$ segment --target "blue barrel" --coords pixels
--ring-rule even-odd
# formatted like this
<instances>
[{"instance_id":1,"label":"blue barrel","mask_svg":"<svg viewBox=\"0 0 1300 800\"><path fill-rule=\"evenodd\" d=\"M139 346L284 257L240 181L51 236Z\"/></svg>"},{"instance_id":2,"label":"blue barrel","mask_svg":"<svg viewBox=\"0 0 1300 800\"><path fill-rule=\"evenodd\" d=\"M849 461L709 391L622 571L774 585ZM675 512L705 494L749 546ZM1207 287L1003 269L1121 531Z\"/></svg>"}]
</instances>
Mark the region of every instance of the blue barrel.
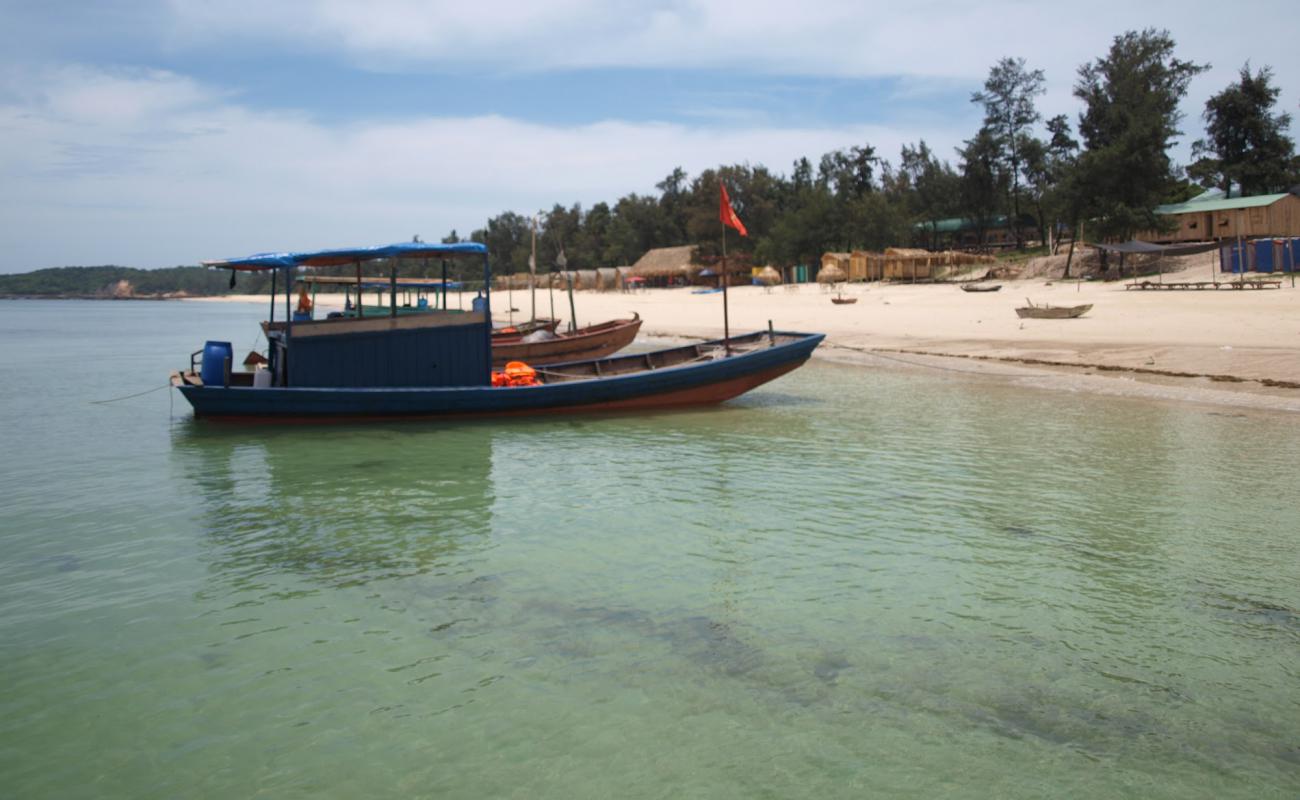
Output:
<instances>
[{"instance_id":1,"label":"blue barrel","mask_svg":"<svg viewBox=\"0 0 1300 800\"><path fill-rule=\"evenodd\" d=\"M203 351L200 376L204 386L225 386L225 359L233 359L233 350L230 342L206 341Z\"/></svg>"},{"instance_id":2,"label":"blue barrel","mask_svg":"<svg viewBox=\"0 0 1300 800\"><path fill-rule=\"evenodd\" d=\"M487 309L487 299L480 294L473 299L471 305L472 311L477 312L485 312Z\"/></svg>"}]
</instances>

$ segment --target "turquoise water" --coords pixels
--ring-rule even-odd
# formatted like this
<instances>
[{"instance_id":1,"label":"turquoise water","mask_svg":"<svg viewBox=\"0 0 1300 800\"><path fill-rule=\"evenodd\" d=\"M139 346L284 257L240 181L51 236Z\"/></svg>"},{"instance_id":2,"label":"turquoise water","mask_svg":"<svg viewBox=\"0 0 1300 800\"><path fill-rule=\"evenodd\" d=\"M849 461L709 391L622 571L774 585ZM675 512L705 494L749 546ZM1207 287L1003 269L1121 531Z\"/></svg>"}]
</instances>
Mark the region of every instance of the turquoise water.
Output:
<instances>
[{"instance_id":1,"label":"turquoise water","mask_svg":"<svg viewBox=\"0 0 1300 800\"><path fill-rule=\"evenodd\" d=\"M1293 493L1300 457L1297 419L1013 388L938 374L872 370L817 362L721 408L677 413L449 425L404 423L246 430L193 423L182 399L161 391L106 406L88 403L157 386L208 338L233 340L237 355L252 347L260 308L213 304L0 301L0 400L6 457L0 467L0 794L7 797L992 797L1296 797L1300 788L1300 519Z\"/></svg>"}]
</instances>

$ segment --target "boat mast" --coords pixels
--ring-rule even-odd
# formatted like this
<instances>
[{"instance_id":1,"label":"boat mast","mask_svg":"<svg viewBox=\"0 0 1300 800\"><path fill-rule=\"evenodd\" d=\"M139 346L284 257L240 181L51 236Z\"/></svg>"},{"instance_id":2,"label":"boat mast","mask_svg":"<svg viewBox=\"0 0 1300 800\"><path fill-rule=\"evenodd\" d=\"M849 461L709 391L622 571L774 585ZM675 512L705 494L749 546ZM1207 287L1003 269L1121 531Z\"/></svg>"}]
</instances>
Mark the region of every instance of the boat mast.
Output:
<instances>
[{"instance_id":1,"label":"boat mast","mask_svg":"<svg viewBox=\"0 0 1300 800\"><path fill-rule=\"evenodd\" d=\"M536 315L536 238L537 228L537 217L535 214L532 222L531 253L529 262L531 300L531 321L535 323L537 318Z\"/></svg>"},{"instance_id":2,"label":"boat mast","mask_svg":"<svg viewBox=\"0 0 1300 800\"><path fill-rule=\"evenodd\" d=\"M573 291L573 273L567 270L567 259L561 243L556 263L566 275L567 279L568 298L569 298L571 314L570 331L577 331L576 307L575 307Z\"/></svg>"}]
</instances>

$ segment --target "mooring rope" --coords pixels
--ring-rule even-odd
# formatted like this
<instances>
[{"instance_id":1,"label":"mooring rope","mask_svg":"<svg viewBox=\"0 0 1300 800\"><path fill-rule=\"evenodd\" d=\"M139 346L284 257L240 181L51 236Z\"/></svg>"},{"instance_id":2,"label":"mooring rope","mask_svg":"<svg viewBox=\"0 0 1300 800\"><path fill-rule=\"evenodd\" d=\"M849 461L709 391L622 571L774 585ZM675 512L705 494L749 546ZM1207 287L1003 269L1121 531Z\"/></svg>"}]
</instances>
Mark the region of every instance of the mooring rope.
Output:
<instances>
[{"instance_id":1,"label":"mooring rope","mask_svg":"<svg viewBox=\"0 0 1300 800\"><path fill-rule=\"evenodd\" d=\"M138 397L171 387L170 381L160 386L133 394L125 396L110 399L89 401L92 404L108 404Z\"/></svg>"}]
</instances>

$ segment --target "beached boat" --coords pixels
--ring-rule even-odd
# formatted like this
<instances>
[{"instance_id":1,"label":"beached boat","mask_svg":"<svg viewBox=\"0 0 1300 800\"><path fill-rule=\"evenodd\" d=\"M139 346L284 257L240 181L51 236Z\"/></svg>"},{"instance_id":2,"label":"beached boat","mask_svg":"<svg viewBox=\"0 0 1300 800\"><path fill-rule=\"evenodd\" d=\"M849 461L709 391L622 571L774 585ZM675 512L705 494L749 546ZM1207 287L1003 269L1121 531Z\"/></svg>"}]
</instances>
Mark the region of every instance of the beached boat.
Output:
<instances>
[{"instance_id":1,"label":"beached boat","mask_svg":"<svg viewBox=\"0 0 1300 800\"><path fill-rule=\"evenodd\" d=\"M1002 288L1002 284L975 284L964 284L960 287L964 292L979 293L994 292L998 291Z\"/></svg>"},{"instance_id":2,"label":"beached boat","mask_svg":"<svg viewBox=\"0 0 1300 800\"><path fill-rule=\"evenodd\" d=\"M838 294L831 298L832 303L837 305L852 304L856 303L859 299L856 297L847 297L840 294Z\"/></svg>"},{"instance_id":3,"label":"beached boat","mask_svg":"<svg viewBox=\"0 0 1300 800\"><path fill-rule=\"evenodd\" d=\"M1015 308L1019 318L1050 319L1060 319L1080 317L1092 308L1092 304L1086 304L1074 306L1064 306L1034 305L1030 300L1028 306Z\"/></svg>"},{"instance_id":4,"label":"beached boat","mask_svg":"<svg viewBox=\"0 0 1300 800\"><path fill-rule=\"evenodd\" d=\"M804 363L824 338L821 334L769 331L647 353L540 366L510 365L501 373L491 368L490 289L469 312L397 315L394 288L388 316L290 321L281 328L267 327L269 369L234 371L229 343L211 342L191 357L189 368L172 373L171 384L190 402L197 417L219 419L323 420L374 417L467 417L662 408L723 402L792 370ZM273 287L277 276L284 276L286 314L292 297L294 272L299 268L388 259L395 275L400 259L451 256L482 257L486 285L491 286L486 247L476 243L442 245L409 243L371 248L268 254L205 263L213 267L237 270L273 270Z\"/></svg>"},{"instance_id":5,"label":"beached boat","mask_svg":"<svg viewBox=\"0 0 1300 800\"><path fill-rule=\"evenodd\" d=\"M511 361L522 361L535 364L602 358L623 349L633 341L642 324L639 315L634 313L632 319L616 320L584 327L570 333L555 333L553 328L545 334L537 333L508 335L500 331L494 331L492 343L493 366L502 366Z\"/></svg>"}]
</instances>

